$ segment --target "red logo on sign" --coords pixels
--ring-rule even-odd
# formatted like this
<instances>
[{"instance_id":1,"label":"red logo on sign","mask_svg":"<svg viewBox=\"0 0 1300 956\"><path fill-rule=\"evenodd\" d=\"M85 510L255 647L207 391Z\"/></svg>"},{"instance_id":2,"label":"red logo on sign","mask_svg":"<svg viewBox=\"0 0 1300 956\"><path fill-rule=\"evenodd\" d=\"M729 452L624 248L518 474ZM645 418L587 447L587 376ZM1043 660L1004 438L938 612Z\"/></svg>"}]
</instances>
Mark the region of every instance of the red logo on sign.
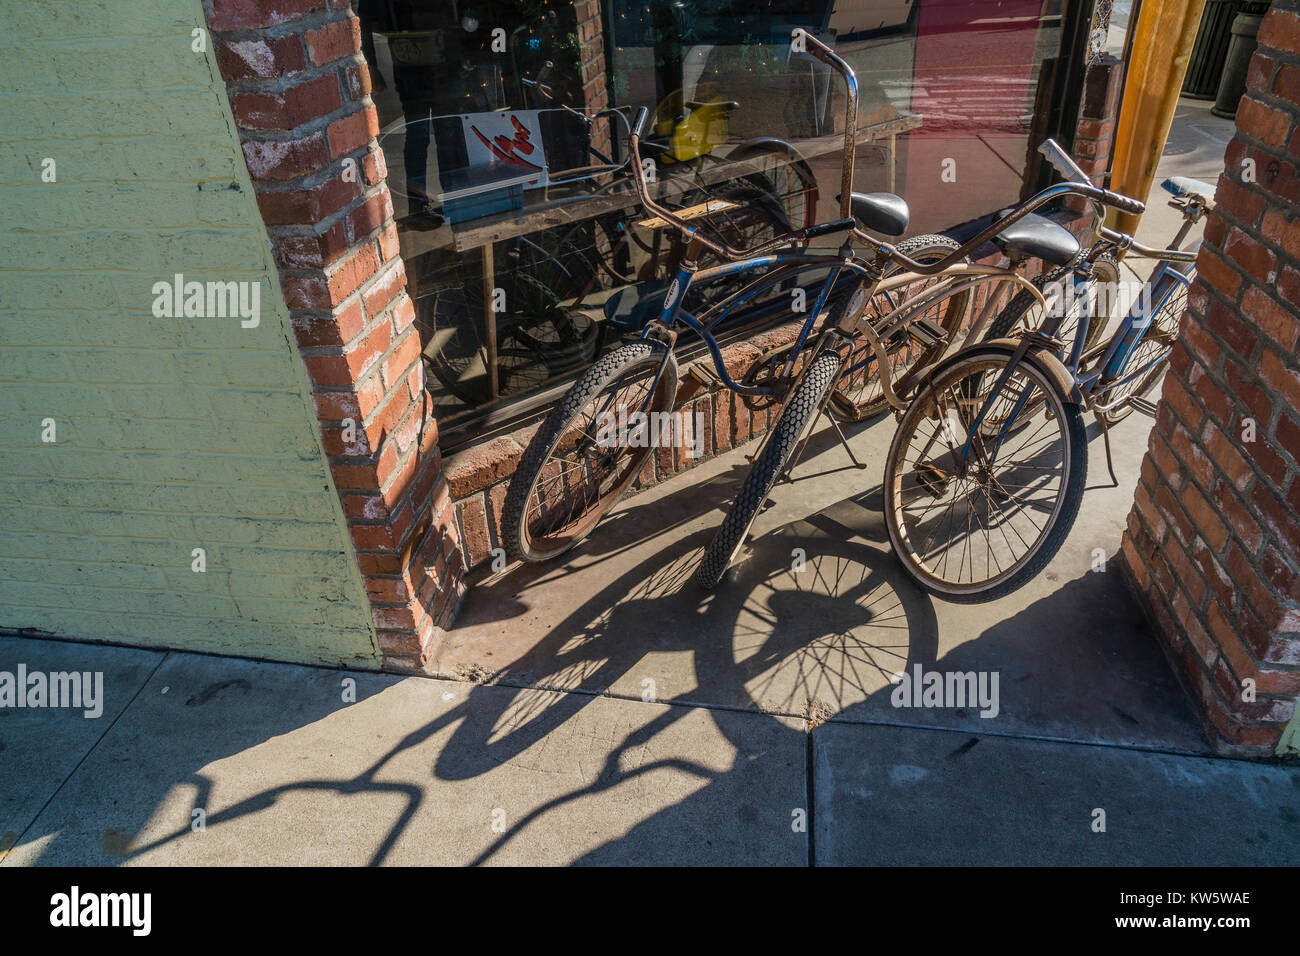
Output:
<instances>
[{"instance_id":1,"label":"red logo on sign","mask_svg":"<svg viewBox=\"0 0 1300 956\"><path fill-rule=\"evenodd\" d=\"M516 152L530 156L536 147L528 141L531 133L517 118L512 116L511 123L515 131L513 139L501 134L490 140L475 126L471 125L471 129L479 139L492 153L503 161L535 171L541 172L543 168L520 157Z\"/></svg>"}]
</instances>

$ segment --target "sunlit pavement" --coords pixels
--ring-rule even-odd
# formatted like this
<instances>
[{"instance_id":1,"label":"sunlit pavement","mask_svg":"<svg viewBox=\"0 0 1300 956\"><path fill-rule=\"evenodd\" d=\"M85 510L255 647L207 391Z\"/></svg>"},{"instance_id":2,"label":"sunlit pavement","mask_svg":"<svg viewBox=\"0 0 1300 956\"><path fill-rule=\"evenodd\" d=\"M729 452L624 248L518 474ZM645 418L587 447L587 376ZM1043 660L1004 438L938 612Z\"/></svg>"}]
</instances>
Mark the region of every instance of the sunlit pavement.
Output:
<instances>
[{"instance_id":1,"label":"sunlit pavement","mask_svg":"<svg viewBox=\"0 0 1300 956\"><path fill-rule=\"evenodd\" d=\"M815 437L793 483L779 486L740 564L720 589L706 595L689 581L696 563L744 474L753 445L709 461L629 500L563 563L480 576L434 663L442 679L410 678L102 646L0 637L0 670L102 672L103 713L0 707L0 846L4 865L55 864L825 864L864 863L1264 864L1300 862L1300 767L1216 759L1114 561L1151 421L1135 414L1112 432L1118 487L1110 487L1101 436L1091 425L1089 490L1071 537L1043 575L1019 592L987 605L959 606L932 599L909 582L888 549L880 508L880 480L894 420L881 419L850 433L859 471L827 430ZM1224 135L1201 106L1184 100L1162 169L1213 180L1208 133ZM972 674L975 701L903 699L890 678L936 672ZM1151 213L1138 236L1153 242L1174 230Z\"/></svg>"},{"instance_id":2,"label":"sunlit pavement","mask_svg":"<svg viewBox=\"0 0 1300 956\"><path fill-rule=\"evenodd\" d=\"M1120 488L1093 487L1069 542L1041 578L992 605L957 606L930 599L904 579L884 540L879 511L879 468L893 421L878 421L850 437L863 472L825 432L758 522L756 541L733 576L711 595L696 590L689 575L746 465L741 451L708 462L630 501L563 565L515 568L478 581L436 663L447 679L403 678L205 656L10 638L0 639L0 670L100 671L106 683L101 717L66 710L0 709L0 846L11 847L4 864L662 863L667 864L1006 863L1239 864L1300 863L1300 767L1216 759L1112 560L1150 423L1134 415L1114 432ZM892 674L972 673L981 694L965 706L896 706ZM1109 483L1099 436L1093 435L1090 486Z\"/></svg>"}]
</instances>

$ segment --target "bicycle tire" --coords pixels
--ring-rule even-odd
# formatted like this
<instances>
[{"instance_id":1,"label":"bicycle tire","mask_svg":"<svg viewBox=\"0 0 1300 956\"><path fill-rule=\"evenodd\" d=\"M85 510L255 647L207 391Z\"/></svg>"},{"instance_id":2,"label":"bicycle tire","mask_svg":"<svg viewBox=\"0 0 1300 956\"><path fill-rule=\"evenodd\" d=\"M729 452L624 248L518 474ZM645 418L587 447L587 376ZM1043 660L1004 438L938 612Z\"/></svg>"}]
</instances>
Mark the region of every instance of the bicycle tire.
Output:
<instances>
[{"instance_id":1,"label":"bicycle tire","mask_svg":"<svg viewBox=\"0 0 1300 956\"><path fill-rule=\"evenodd\" d=\"M1087 472L1087 442L1081 407L1070 403L1033 351L1020 361L1036 384L1051 396L1053 416L1062 424L1063 448L1070 459L1061 470L1063 481L1047 528L1040 533L1031 550L1007 571L984 580L963 585L944 580L932 571L915 554L901 514L904 473L899 465L923 419L935 418L930 413L937 410L936 392L981 372L976 370L983 363L986 374L1006 364L1011 353L1005 348L977 345L956 354L934 372L925 386L919 390L900 421L886 458L883 485L885 519L891 546L907 573L929 593L955 603L979 603L994 600L1019 589L1040 573L1058 551L1075 523L1084 492Z\"/></svg>"},{"instance_id":2,"label":"bicycle tire","mask_svg":"<svg viewBox=\"0 0 1300 956\"><path fill-rule=\"evenodd\" d=\"M1187 263L1179 271L1189 279L1187 286L1175 279L1166 277L1161 280L1162 287L1154 289L1153 296L1160 297L1164 285L1173 285L1169 298L1162 303L1152 320L1157 332L1164 334L1169 340L1158 363L1124 394L1129 398L1142 398L1151 391L1164 375L1181 320L1181 313L1185 310L1190 283L1195 281L1196 271L1194 263ZM1133 410L1133 404L1126 403L1107 412L1098 410L1098 416L1109 426L1116 424L1129 416ZM1140 343L1127 362L1137 363L1139 368L1155 356L1139 357L1144 343ZM1102 390L1097 399L1099 405L1105 405L1115 401L1114 395ZM1159 319L1165 315L1171 320L1162 326ZM1154 337L1150 329L1145 341L1151 341Z\"/></svg>"},{"instance_id":3,"label":"bicycle tire","mask_svg":"<svg viewBox=\"0 0 1300 956\"><path fill-rule=\"evenodd\" d=\"M728 513L705 552L694 579L702 588L711 589L720 582L745 539L755 518L790 459L815 421L838 374L842 359L838 352L827 350L816 356L795 391L787 402L753 466L749 472Z\"/></svg>"},{"instance_id":4,"label":"bicycle tire","mask_svg":"<svg viewBox=\"0 0 1300 956\"><path fill-rule=\"evenodd\" d=\"M1020 325L1032 308L1038 305L1037 297L1023 288L993 320L981 341L1006 338ZM1103 253L1093 264L1094 278L1090 281L1094 284L1117 284L1120 276L1118 262L1111 253ZM1100 341L1111 315L1106 314L1102 322L1096 321L1097 315L1091 317L1083 351L1085 353ZM1065 266L1044 274L1033 282L1041 291L1073 273L1073 267ZM1067 319L1057 334L1069 346L1073 340L1073 333ZM1039 316L1032 327L1040 328L1043 316ZM1073 327L1077 329L1077 319Z\"/></svg>"},{"instance_id":5,"label":"bicycle tire","mask_svg":"<svg viewBox=\"0 0 1300 956\"><path fill-rule=\"evenodd\" d=\"M669 411L675 401L678 377L676 362L670 350L662 343L643 340L625 345L605 355L580 376L546 418L529 443L509 484L502 512L502 540L509 557L533 563L549 560L568 550L583 540L624 494L639 474L648 456L656 450L654 444L632 450L620 476L607 492L601 494L592 510L581 515L577 527L549 542L535 541L527 522L528 506L552 456L586 407L609 386L639 369L649 373L651 369L662 368L651 399L650 413ZM569 528L567 520L558 530Z\"/></svg>"}]
</instances>

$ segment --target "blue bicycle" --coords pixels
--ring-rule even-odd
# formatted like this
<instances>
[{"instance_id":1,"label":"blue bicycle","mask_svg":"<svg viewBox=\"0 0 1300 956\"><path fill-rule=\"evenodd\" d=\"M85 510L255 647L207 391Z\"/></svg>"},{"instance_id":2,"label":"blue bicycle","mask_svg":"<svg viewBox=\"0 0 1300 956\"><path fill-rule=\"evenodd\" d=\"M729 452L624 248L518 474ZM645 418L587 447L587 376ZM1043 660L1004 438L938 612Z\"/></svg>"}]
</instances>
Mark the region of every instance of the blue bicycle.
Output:
<instances>
[{"instance_id":1,"label":"blue bicycle","mask_svg":"<svg viewBox=\"0 0 1300 956\"><path fill-rule=\"evenodd\" d=\"M629 169L648 218L636 224L641 231L677 230L685 247L667 291L639 299L640 286L630 286L605 302L605 322L611 329L640 330L640 339L607 353L576 380L535 432L512 478L503 508L502 535L510 557L536 562L553 558L585 538L635 481L656 448L682 443L681 420L673 416L679 376L676 353L681 332L703 344L706 359L693 363L689 374L708 384L720 383L755 408L782 402L799 385L809 354L838 349L852 360L836 399L836 418L851 421L884 406L876 354L887 356L885 378L897 378L921 361L938 359L967 308L969 282L909 308L897 308L934 281L906 272L909 264L955 263L960 244L944 236L919 236L885 248L896 254L867 261L855 255L850 243L855 235L872 243L862 229L897 237L908 228L908 209L894 194L852 194L858 88L851 68L828 48L806 33L801 37L807 51L839 70L847 85L840 219L791 230L743 249L733 245L739 237L725 225L743 206L724 192L685 208L667 209L646 176L640 148L650 111L641 108L628 139ZM719 336L730 327L753 331L756 320L790 320L798 289L804 318L794 344L764 355L748 369L733 376L723 359ZM763 155L742 155L728 164L733 178L762 173ZM881 349L854 350L859 324L869 311L876 322L870 333ZM836 253L811 253L806 245L816 237L848 233ZM700 258L710 252L722 262L700 269ZM760 208L766 200L760 195L745 201ZM864 289L874 289L870 310Z\"/></svg>"},{"instance_id":2,"label":"blue bicycle","mask_svg":"<svg viewBox=\"0 0 1300 956\"><path fill-rule=\"evenodd\" d=\"M995 318L981 342L982 327L973 327L966 341L975 341L929 372L899 424L886 463L884 483L886 521L892 545L910 574L933 593L956 602L992 601L1032 580L1057 552L1075 521L1085 488L1088 450L1082 415L1088 409L1101 421L1110 466L1108 427L1135 410L1155 410L1145 398L1164 373L1193 278L1197 247L1179 249L1193 225L1213 206L1214 186L1181 177L1163 183L1185 219L1169 249L1146 248L1127 235L1100 225L1102 209L1088 250L1058 250L1056 271L1049 273L1033 292L1022 292ZM1161 261L1149 280L1138 287L1113 334L1103 341L1104 328L1122 300L1118 259L1125 254ZM1086 174L1050 139L1039 148L1069 182L1088 182Z\"/></svg>"}]
</instances>

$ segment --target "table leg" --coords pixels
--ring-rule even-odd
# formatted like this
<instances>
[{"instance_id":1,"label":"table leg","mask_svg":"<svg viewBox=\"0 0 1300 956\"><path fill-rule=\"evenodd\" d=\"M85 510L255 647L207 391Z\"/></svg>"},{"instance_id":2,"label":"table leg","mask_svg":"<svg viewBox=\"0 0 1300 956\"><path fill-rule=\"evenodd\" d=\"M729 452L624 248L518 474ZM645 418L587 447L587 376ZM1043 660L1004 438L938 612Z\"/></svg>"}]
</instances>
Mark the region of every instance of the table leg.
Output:
<instances>
[{"instance_id":1,"label":"table leg","mask_svg":"<svg viewBox=\"0 0 1300 956\"><path fill-rule=\"evenodd\" d=\"M495 277L493 244L489 242L482 247L483 253L482 274L484 291L486 342L486 359L491 401L496 401L499 396L499 386L497 360L497 335L494 306Z\"/></svg>"},{"instance_id":2,"label":"table leg","mask_svg":"<svg viewBox=\"0 0 1300 956\"><path fill-rule=\"evenodd\" d=\"M888 191L891 193L896 193L896 175L895 171L896 159L896 146L897 134L890 134L888 137Z\"/></svg>"}]
</instances>

